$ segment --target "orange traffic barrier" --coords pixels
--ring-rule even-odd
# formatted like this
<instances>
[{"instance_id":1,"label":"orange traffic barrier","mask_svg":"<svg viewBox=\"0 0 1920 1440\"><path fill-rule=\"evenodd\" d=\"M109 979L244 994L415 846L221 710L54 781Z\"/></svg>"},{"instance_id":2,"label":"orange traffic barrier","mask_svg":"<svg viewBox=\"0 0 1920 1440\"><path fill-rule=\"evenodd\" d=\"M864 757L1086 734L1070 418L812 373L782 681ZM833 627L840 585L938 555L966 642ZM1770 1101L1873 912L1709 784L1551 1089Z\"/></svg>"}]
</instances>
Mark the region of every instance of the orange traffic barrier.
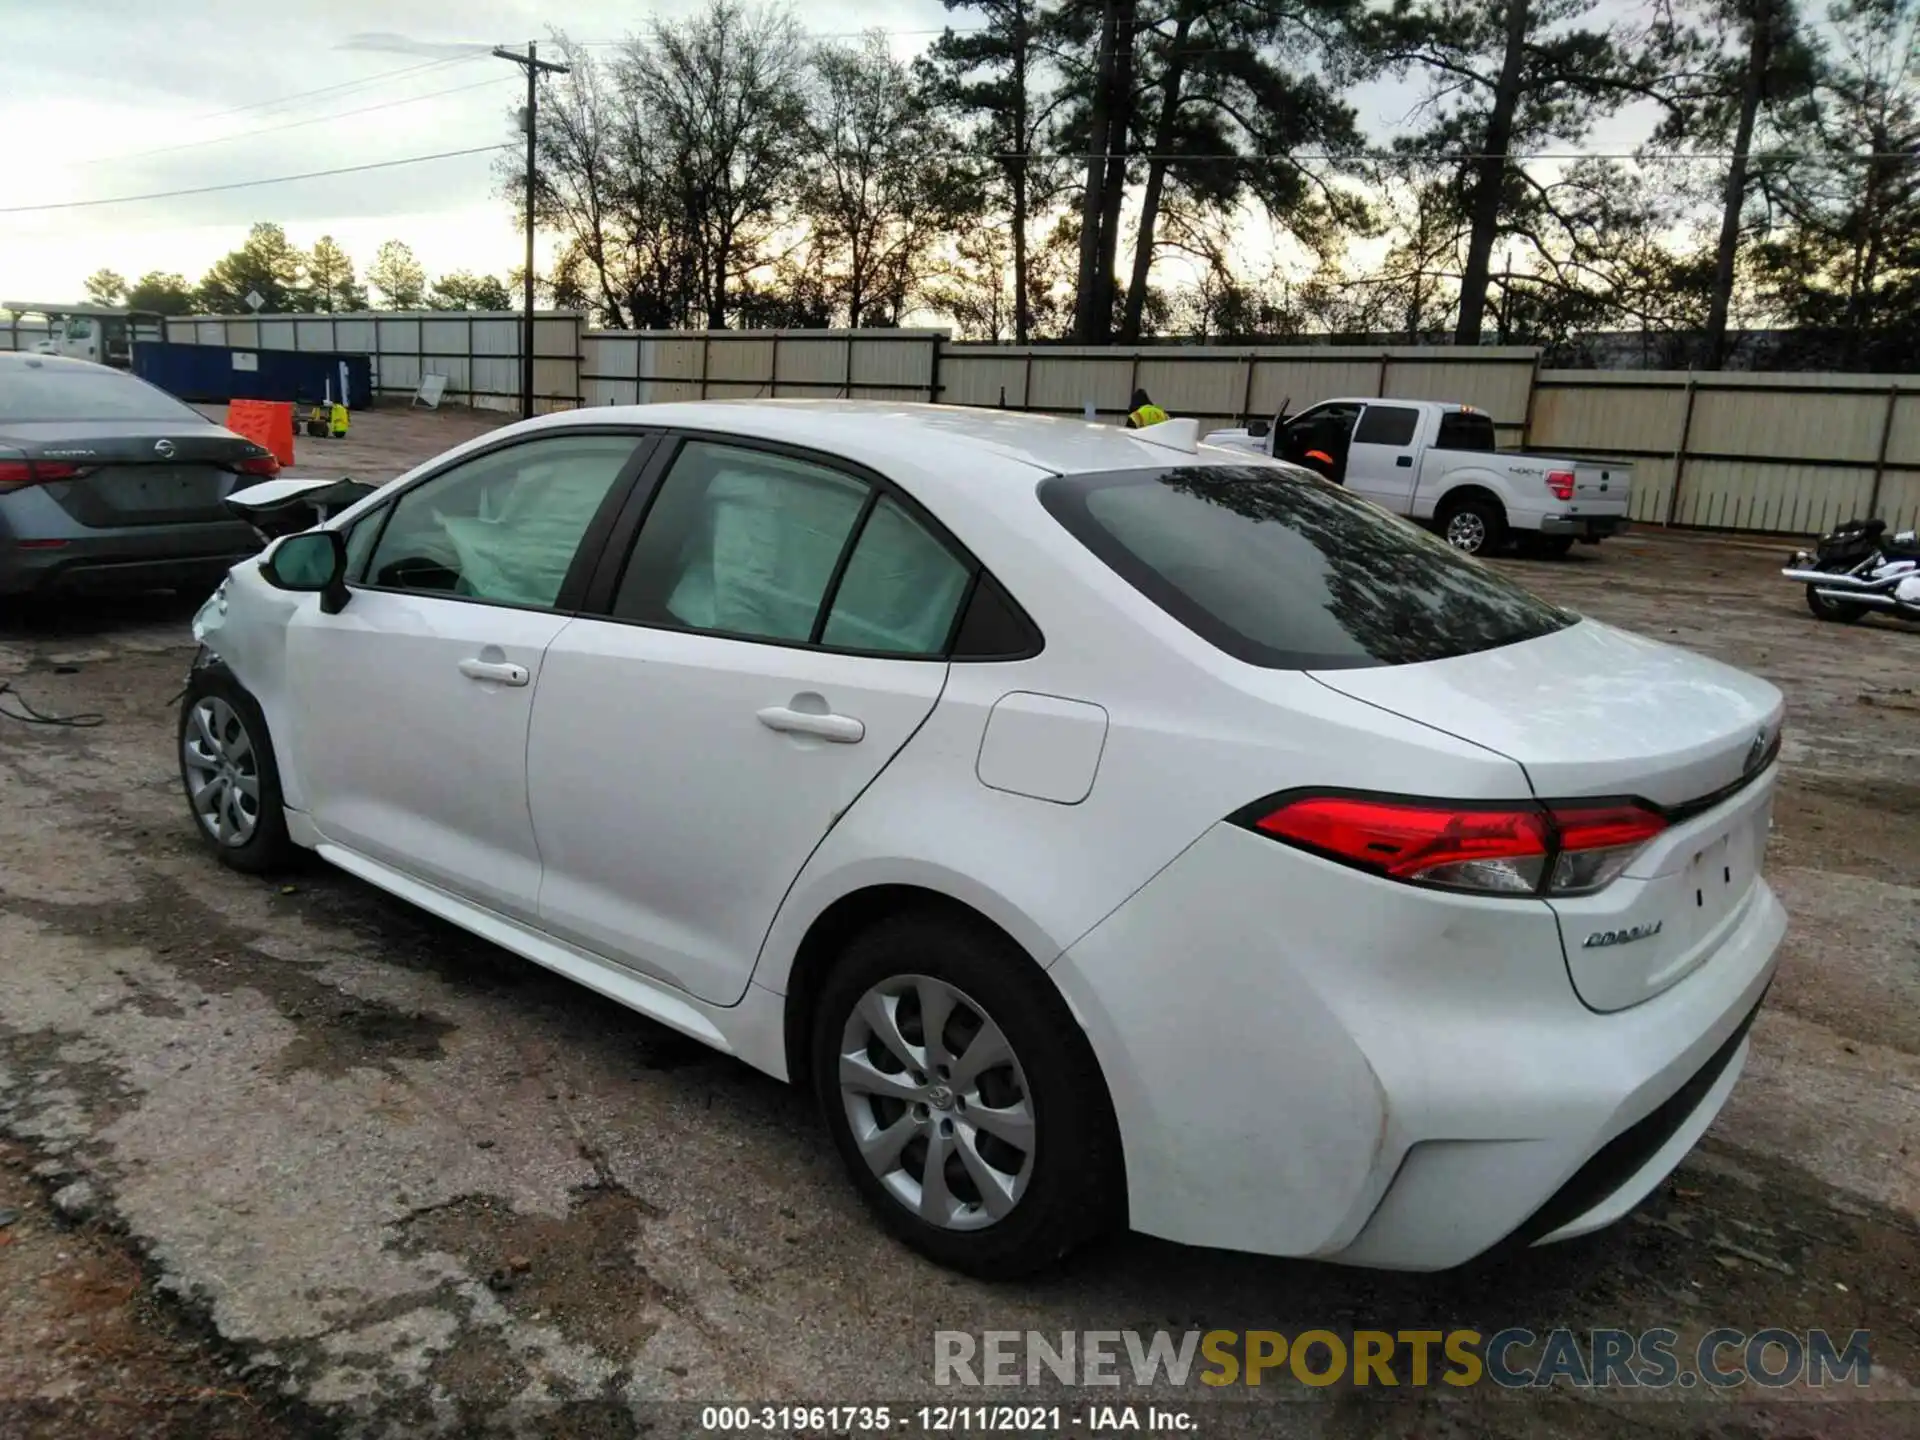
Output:
<instances>
[{"instance_id":1,"label":"orange traffic barrier","mask_svg":"<svg viewBox=\"0 0 1920 1440\"><path fill-rule=\"evenodd\" d=\"M263 446L271 452L283 467L294 464L294 438L293 405L289 402L237 399L229 402L226 423L228 429Z\"/></svg>"}]
</instances>

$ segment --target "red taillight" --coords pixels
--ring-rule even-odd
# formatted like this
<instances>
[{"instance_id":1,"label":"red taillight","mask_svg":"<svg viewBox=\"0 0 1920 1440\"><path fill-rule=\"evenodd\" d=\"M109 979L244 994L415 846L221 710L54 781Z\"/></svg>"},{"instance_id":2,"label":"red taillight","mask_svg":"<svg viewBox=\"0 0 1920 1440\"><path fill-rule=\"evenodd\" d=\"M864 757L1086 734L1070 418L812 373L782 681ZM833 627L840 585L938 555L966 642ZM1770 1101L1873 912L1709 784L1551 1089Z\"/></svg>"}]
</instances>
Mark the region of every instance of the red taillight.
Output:
<instances>
[{"instance_id":1,"label":"red taillight","mask_svg":"<svg viewBox=\"0 0 1920 1440\"><path fill-rule=\"evenodd\" d=\"M281 468L280 463L272 453L266 453L261 455L246 457L228 467L240 474L269 477L277 476Z\"/></svg>"},{"instance_id":2,"label":"red taillight","mask_svg":"<svg viewBox=\"0 0 1920 1440\"><path fill-rule=\"evenodd\" d=\"M1620 875L1641 848L1668 825L1663 815L1633 803L1591 807L1560 806L1553 810L1552 818L1557 838L1557 853L1548 883L1548 893L1559 895L1588 894L1603 888Z\"/></svg>"},{"instance_id":3,"label":"red taillight","mask_svg":"<svg viewBox=\"0 0 1920 1440\"><path fill-rule=\"evenodd\" d=\"M80 474L80 467L64 462L0 460L0 487L17 488L58 480L71 479Z\"/></svg>"},{"instance_id":4,"label":"red taillight","mask_svg":"<svg viewBox=\"0 0 1920 1440\"><path fill-rule=\"evenodd\" d=\"M1591 893L1616 879L1636 852L1667 824L1660 814L1635 804L1551 808L1531 805L1491 806L1336 795L1306 795L1287 800L1252 820L1253 827L1270 836L1395 880L1450 889L1506 895Z\"/></svg>"},{"instance_id":5,"label":"red taillight","mask_svg":"<svg viewBox=\"0 0 1920 1440\"><path fill-rule=\"evenodd\" d=\"M1566 471L1547 472L1547 484L1552 494L1559 500L1567 501L1572 499L1575 487L1575 473Z\"/></svg>"}]
</instances>

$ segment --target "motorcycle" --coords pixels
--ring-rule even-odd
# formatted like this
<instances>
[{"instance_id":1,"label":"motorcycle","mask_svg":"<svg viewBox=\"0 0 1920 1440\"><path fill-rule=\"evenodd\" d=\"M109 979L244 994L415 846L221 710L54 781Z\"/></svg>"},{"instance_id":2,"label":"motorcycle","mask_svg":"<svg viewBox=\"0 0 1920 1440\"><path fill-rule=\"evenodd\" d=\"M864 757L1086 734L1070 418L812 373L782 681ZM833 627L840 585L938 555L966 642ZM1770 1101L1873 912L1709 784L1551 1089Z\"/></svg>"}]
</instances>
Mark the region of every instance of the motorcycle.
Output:
<instances>
[{"instance_id":1,"label":"motorcycle","mask_svg":"<svg viewBox=\"0 0 1920 1440\"><path fill-rule=\"evenodd\" d=\"M1887 537L1884 519L1850 521L1821 537L1815 552L1795 551L1782 573L1785 578L1804 584L1810 613L1822 621L1854 623L1873 610L1920 623L1920 540L1912 529Z\"/></svg>"}]
</instances>

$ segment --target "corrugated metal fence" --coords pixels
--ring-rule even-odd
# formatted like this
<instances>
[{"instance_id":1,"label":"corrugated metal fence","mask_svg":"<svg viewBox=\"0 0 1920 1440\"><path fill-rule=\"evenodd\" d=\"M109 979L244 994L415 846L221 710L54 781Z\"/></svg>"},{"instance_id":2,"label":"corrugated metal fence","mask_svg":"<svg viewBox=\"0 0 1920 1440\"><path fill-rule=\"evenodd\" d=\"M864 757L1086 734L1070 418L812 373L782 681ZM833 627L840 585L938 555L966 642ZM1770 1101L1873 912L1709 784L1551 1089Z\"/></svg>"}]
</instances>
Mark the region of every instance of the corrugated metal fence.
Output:
<instances>
[{"instance_id":1,"label":"corrugated metal fence","mask_svg":"<svg viewBox=\"0 0 1920 1440\"><path fill-rule=\"evenodd\" d=\"M1634 517L1647 523L1810 534L1852 517L1877 513L1896 527L1920 526L1920 376L1572 371L1541 370L1533 348L1147 347L1136 349L955 344L938 330L641 332L590 331L576 312L544 312L537 317L535 386L539 409L729 397L843 397L953 403L1120 420L1136 387L1172 413L1218 427L1343 395L1453 400L1472 404L1494 416L1503 445L1635 461ZM169 322L169 339L228 345L362 351L374 356L376 389L390 396L411 394L423 372L447 375L449 401L512 409L519 393L519 320L513 313L377 313L331 316L194 317Z\"/></svg>"},{"instance_id":2,"label":"corrugated metal fence","mask_svg":"<svg viewBox=\"0 0 1920 1440\"><path fill-rule=\"evenodd\" d=\"M168 341L248 348L363 353L372 357L375 393L391 399L414 394L424 373L446 376L445 401L492 409L517 409L520 394L522 318L518 312L431 312L386 311L312 315L198 316L168 319ZM580 403L581 336L585 317L575 312L541 312L535 316L535 401L538 410L572 408Z\"/></svg>"},{"instance_id":3,"label":"corrugated metal fence","mask_svg":"<svg viewBox=\"0 0 1920 1440\"><path fill-rule=\"evenodd\" d=\"M582 402L589 405L649 403L706 398L864 398L901 401L928 401L939 397L942 357L952 353L943 331L888 330L884 331L717 331L709 332L585 331L580 379Z\"/></svg>"},{"instance_id":4,"label":"corrugated metal fence","mask_svg":"<svg viewBox=\"0 0 1920 1440\"><path fill-rule=\"evenodd\" d=\"M1634 517L1643 521L1702 527L1790 533L1818 533L1845 519L1879 515L1896 528L1920 527L1920 377L1826 374L1548 371L1540 371L1535 384L1529 444L1536 448L1629 458L1635 462Z\"/></svg>"}]
</instances>

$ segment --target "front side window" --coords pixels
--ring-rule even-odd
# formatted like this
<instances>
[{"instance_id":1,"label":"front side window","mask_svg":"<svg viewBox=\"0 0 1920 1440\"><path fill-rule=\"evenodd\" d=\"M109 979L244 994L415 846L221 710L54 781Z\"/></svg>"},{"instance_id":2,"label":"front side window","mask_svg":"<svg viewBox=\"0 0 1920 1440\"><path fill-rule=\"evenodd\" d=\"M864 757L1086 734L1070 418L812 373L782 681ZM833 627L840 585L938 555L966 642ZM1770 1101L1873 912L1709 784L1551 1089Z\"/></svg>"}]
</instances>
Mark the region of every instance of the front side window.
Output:
<instances>
[{"instance_id":1,"label":"front side window","mask_svg":"<svg viewBox=\"0 0 1920 1440\"><path fill-rule=\"evenodd\" d=\"M708 441L690 441L681 449L655 497L620 580L612 607L615 618L757 639L802 642L810 640L846 544L868 503L869 485L841 471L786 455ZM876 572L869 588L876 599L885 600L886 578ZM862 623L851 611L846 626Z\"/></svg>"},{"instance_id":2,"label":"front side window","mask_svg":"<svg viewBox=\"0 0 1920 1440\"><path fill-rule=\"evenodd\" d=\"M429 591L450 596L538 607L553 606L584 535L637 445L632 435L552 435L484 454L411 488L394 502L391 519L379 536L365 583L382 588Z\"/></svg>"},{"instance_id":3,"label":"front side window","mask_svg":"<svg viewBox=\"0 0 1920 1440\"><path fill-rule=\"evenodd\" d=\"M380 538L381 529L387 515L387 507L383 506L364 514L345 530L345 577L352 582L361 581L365 575L375 542Z\"/></svg>"},{"instance_id":4,"label":"front side window","mask_svg":"<svg viewBox=\"0 0 1920 1440\"><path fill-rule=\"evenodd\" d=\"M1062 477L1041 483L1041 502L1066 530L1142 594L1218 649L1252 664L1279 669L1340 669L1416 663L1492 649L1558 631L1578 618L1549 605L1430 534L1317 477L1274 466L1199 466Z\"/></svg>"},{"instance_id":5,"label":"front side window","mask_svg":"<svg viewBox=\"0 0 1920 1440\"><path fill-rule=\"evenodd\" d=\"M1299 440L1339 433L1350 432L1360 412L1359 405L1348 403L1333 403L1309 409L1287 423L1286 430L1287 435Z\"/></svg>"}]
</instances>

